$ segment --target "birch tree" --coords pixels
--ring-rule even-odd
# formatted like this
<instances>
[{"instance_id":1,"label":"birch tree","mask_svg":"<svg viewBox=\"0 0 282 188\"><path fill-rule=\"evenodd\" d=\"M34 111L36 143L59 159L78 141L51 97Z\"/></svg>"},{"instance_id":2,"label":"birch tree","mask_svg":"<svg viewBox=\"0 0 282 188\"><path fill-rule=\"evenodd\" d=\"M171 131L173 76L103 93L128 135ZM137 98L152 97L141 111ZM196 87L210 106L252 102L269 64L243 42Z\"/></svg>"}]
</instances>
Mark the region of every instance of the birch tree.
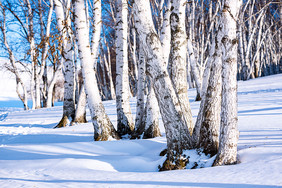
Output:
<instances>
[{"instance_id":1,"label":"birch tree","mask_svg":"<svg viewBox=\"0 0 282 188\"><path fill-rule=\"evenodd\" d=\"M198 137L196 143L198 144L195 146L203 148L204 153L213 155L217 154L219 145L219 134L220 122L221 100L221 94L222 86L221 82L222 68L222 57L221 42L223 35L222 31L219 30L215 39L215 44L213 45L213 49L211 49L211 60L212 65L211 66L210 75L207 88L202 99L194 132L194 137Z\"/></svg>"},{"instance_id":2,"label":"birch tree","mask_svg":"<svg viewBox=\"0 0 282 188\"><path fill-rule=\"evenodd\" d=\"M162 170L169 169L179 169L185 167L185 161L182 160L181 156L183 149L187 149L192 147L189 130L182 114L181 107L179 101L175 92L171 81L168 74L162 50L162 46L154 27L152 18L147 16L151 14L150 5L149 1L136 0L133 6L135 19L135 25L144 49L148 57L147 68L150 77L152 78L153 86L158 102L160 109L166 132L167 142L167 159L163 165Z\"/></svg>"},{"instance_id":3,"label":"birch tree","mask_svg":"<svg viewBox=\"0 0 282 188\"><path fill-rule=\"evenodd\" d=\"M39 45L42 49L41 62L40 69L38 73L37 75L36 73L36 80L38 80L38 82L36 82L36 88L40 88L41 79L42 79L44 84L43 97L43 106L47 108L48 84L47 71L47 67L46 63L48 55L48 50L50 35L51 25L53 10L53 0L49 0L49 7L46 24L46 28L43 20L44 14L43 9L42 0L40 0L38 1L39 13L40 29L40 33L41 41ZM39 94L37 93L37 95L41 95Z\"/></svg>"},{"instance_id":4,"label":"birch tree","mask_svg":"<svg viewBox=\"0 0 282 188\"><path fill-rule=\"evenodd\" d=\"M142 134L142 138L152 138L161 136L161 133L159 127L159 113L160 115L158 103L153 87L153 84L151 79L149 77L150 81L148 81L148 86L149 90L148 92L146 104L145 109L145 114L143 117L143 126L144 126Z\"/></svg>"},{"instance_id":5,"label":"birch tree","mask_svg":"<svg viewBox=\"0 0 282 188\"><path fill-rule=\"evenodd\" d=\"M87 24L86 14L85 1L83 0L73 0L74 7L74 11L76 35L79 53L79 57L81 62L82 68L83 78L85 86L87 98L88 105L90 110L92 122L94 127L94 140L98 141L102 141L107 140L114 138L115 139L119 139L119 137L106 113L100 97L95 73L94 69L94 65L95 59L92 59L90 46L89 31ZM101 1L95 1L95 7L101 11ZM96 54L97 49L93 49L92 54ZM100 33L95 33L95 35L100 35Z\"/></svg>"},{"instance_id":6,"label":"birch tree","mask_svg":"<svg viewBox=\"0 0 282 188\"><path fill-rule=\"evenodd\" d=\"M142 124L144 120L143 118L145 114L145 68L146 70L145 63L145 56L143 48L141 43L139 43L139 49L138 64L138 68L137 87L137 99L136 110L135 127L135 131L137 131ZM137 133L140 134L141 132Z\"/></svg>"},{"instance_id":7,"label":"birch tree","mask_svg":"<svg viewBox=\"0 0 282 188\"><path fill-rule=\"evenodd\" d=\"M185 119L186 124L188 127L191 134L194 126L192 120L192 114L189 102L187 90L188 90L187 76L186 67L186 48L187 46L185 22L185 11L186 9L185 0L171 0L171 9L172 9L170 17L171 33L171 51L169 60L171 65L171 76L174 87L179 100L183 115Z\"/></svg>"},{"instance_id":8,"label":"birch tree","mask_svg":"<svg viewBox=\"0 0 282 188\"><path fill-rule=\"evenodd\" d=\"M222 68L222 92L221 115L221 122L220 135L219 150L217 156L215 160L214 165L222 165L233 164L237 162L237 146L239 135L237 124L238 119L237 114L237 82L236 78L237 68L237 47L236 24L238 17L239 12L242 1L240 0L235 1L231 0L225 0L224 3L219 24L222 30L222 45L221 45L223 54L222 61L223 59Z\"/></svg>"},{"instance_id":9,"label":"birch tree","mask_svg":"<svg viewBox=\"0 0 282 188\"><path fill-rule=\"evenodd\" d=\"M128 51L127 36L128 28L127 23L128 9L127 0L117 0L116 21L116 95L117 117L117 130L119 135L123 136L127 134L131 134L134 129L134 125L130 107L129 102L129 91L128 68Z\"/></svg>"},{"instance_id":10,"label":"birch tree","mask_svg":"<svg viewBox=\"0 0 282 188\"><path fill-rule=\"evenodd\" d=\"M65 80L64 85L64 98L63 111L63 115L61 120L55 128L57 128L64 127L68 125L73 121L75 114L75 70L73 60L73 52L72 35L70 19L70 0L66 1L65 4L58 0L54 0L55 11L56 15L57 22L57 26L59 30L61 36L62 44L63 42L62 56L64 61L63 66L64 64L64 76Z\"/></svg>"},{"instance_id":11,"label":"birch tree","mask_svg":"<svg viewBox=\"0 0 282 188\"><path fill-rule=\"evenodd\" d=\"M78 79L79 87L78 85L79 93L79 98L76 106L75 117L75 118L72 123L85 123L87 122L86 117L86 102L87 102L85 90L83 78L82 72L81 69L78 73Z\"/></svg>"}]
</instances>

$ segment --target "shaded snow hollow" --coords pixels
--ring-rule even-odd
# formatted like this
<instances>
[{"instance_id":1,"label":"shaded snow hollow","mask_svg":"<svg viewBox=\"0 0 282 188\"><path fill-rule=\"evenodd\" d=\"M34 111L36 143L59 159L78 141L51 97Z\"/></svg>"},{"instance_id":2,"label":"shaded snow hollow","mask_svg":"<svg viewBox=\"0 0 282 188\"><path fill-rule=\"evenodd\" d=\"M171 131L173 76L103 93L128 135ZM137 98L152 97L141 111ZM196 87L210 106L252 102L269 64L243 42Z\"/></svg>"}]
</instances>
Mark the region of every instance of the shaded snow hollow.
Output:
<instances>
[{"instance_id":1,"label":"shaded snow hollow","mask_svg":"<svg viewBox=\"0 0 282 188\"><path fill-rule=\"evenodd\" d=\"M163 137L144 140L127 140L100 142L93 142L93 128L91 123L77 125L60 129L52 129L60 119L62 114L62 107L58 107L28 111L21 111L1 112L0 117L0 187L79 187L203 187L282 187L282 78L281 74L239 83L238 95L239 103L238 110L240 135L238 149L239 158L241 163L236 165L162 172L157 172L158 166L165 158L158 155L166 146L166 140L163 125L160 126ZM194 150L189 152L190 160L195 162L202 161L200 165L211 166L211 159L206 156L199 156ZM114 101L106 101L104 105L113 123L116 124L116 107ZM194 121L199 107L199 102L194 102L195 90L189 90L189 95ZM132 98L131 105L134 114L136 101ZM192 165L192 162L187 165Z\"/></svg>"}]
</instances>

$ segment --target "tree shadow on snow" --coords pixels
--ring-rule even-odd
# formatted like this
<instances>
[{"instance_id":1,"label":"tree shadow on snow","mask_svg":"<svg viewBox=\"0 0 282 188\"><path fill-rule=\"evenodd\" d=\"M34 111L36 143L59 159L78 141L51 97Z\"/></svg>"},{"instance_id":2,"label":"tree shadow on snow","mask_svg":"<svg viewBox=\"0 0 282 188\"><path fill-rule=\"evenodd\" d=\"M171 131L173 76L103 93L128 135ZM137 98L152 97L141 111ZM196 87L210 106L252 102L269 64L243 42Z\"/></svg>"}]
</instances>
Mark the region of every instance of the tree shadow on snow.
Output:
<instances>
[{"instance_id":1,"label":"tree shadow on snow","mask_svg":"<svg viewBox=\"0 0 282 188\"><path fill-rule=\"evenodd\" d=\"M60 183L64 184L69 183L75 183L84 184L82 183L91 184L105 184L109 186L110 185L142 185L163 186L169 186L176 187L180 186L193 187L207 187L228 188L238 187L251 188L277 188L282 186L269 185L265 185L247 184L217 183L202 183L182 182L176 182L156 181L113 181L93 180L36 180L17 178L0 178L0 180L17 181L22 181L38 183L56 183L56 184Z\"/></svg>"}]
</instances>

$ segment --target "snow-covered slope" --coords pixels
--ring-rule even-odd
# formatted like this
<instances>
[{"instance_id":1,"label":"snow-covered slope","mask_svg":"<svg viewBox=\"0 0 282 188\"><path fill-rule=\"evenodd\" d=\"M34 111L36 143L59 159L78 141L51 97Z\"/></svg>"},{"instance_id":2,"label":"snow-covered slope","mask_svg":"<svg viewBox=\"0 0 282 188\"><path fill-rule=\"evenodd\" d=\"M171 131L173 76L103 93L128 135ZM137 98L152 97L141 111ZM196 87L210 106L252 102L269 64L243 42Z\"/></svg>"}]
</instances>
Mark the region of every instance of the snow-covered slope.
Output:
<instances>
[{"instance_id":1,"label":"snow-covered slope","mask_svg":"<svg viewBox=\"0 0 282 188\"><path fill-rule=\"evenodd\" d=\"M93 126L89 123L58 129L52 129L60 119L62 114L62 107L29 111L16 111L3 114L0 118L0 187L102 187L267 187L282 187L282 74L280 74L239 83L238 95L239 99L239 124L240 136L238 148L238 152L241 163L236 165L187 170L163 172L157 172L158 166L165 159L158 155L166 146L166 141L165 137L143 140L127 140L100 142L93 142ZM114 101L108 101L104 103L111 120L116 124L116 110ZM199 102L191 102L193 117L196 118ZM195 98L195 90L189 90L190 99ZM133 98L131 104L134 113L135 102ZM164 129L161 125L161 130L164 135Z\"/></svg>"}]
</instances>

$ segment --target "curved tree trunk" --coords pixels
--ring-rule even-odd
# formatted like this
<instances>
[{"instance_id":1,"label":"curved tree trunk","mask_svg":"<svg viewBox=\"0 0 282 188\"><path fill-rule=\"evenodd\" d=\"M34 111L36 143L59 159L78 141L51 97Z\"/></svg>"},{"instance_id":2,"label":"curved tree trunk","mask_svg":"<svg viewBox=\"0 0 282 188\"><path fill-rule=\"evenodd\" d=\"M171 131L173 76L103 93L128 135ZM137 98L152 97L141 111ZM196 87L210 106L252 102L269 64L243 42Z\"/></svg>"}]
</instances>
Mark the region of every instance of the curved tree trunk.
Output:
<instances>
[{"instance_id":1,"label":"curved tree trunk","mask_svg":"<svg viewBox=\"0 0 282 188\"><path fill-rule=\"evenodd\" d=\"M192 147L191 139L187 125L184 119L181 107L171 81L169 77L167 69L164 62L165 62L162 50L162 46L159 38L154 28L154 26L151 16L150 18L151 13L149 1L140 0L136 0L133 6L135 17L135 25L139 34L140 42L142 42L144 49L148 55L147 70L151 79L152 77L153 86L158 102L160 109L166 132L167 142L167 159L164 164L162 170L177 169L184 168L185 166L181 157L183 149L187 149Z\"/></svg>"},{"instance_id":2,"label":"curved tree trunk","mask_svg":"<svg viewBox=\"0 0 282 188\"><path fill-rule=\"evenodd\" d=\"M73 0L74 4L74 12L75 20L76 36L78 47L80 60L82 67L83 78L85 86L87 98L88 105L90 110L91 117L94 128L94 139L97 141L101 141L108 140L112 138L119 139L119 137L106 113L100 96L94 69L94 60L92 59L90 47L89 38L89 32L86 19L84 0ZM96 8L101 11L101 1L97 0L95 4ZM94 34L100 35L100 33L96 33Z\"/></svg>"}]
</instances>

